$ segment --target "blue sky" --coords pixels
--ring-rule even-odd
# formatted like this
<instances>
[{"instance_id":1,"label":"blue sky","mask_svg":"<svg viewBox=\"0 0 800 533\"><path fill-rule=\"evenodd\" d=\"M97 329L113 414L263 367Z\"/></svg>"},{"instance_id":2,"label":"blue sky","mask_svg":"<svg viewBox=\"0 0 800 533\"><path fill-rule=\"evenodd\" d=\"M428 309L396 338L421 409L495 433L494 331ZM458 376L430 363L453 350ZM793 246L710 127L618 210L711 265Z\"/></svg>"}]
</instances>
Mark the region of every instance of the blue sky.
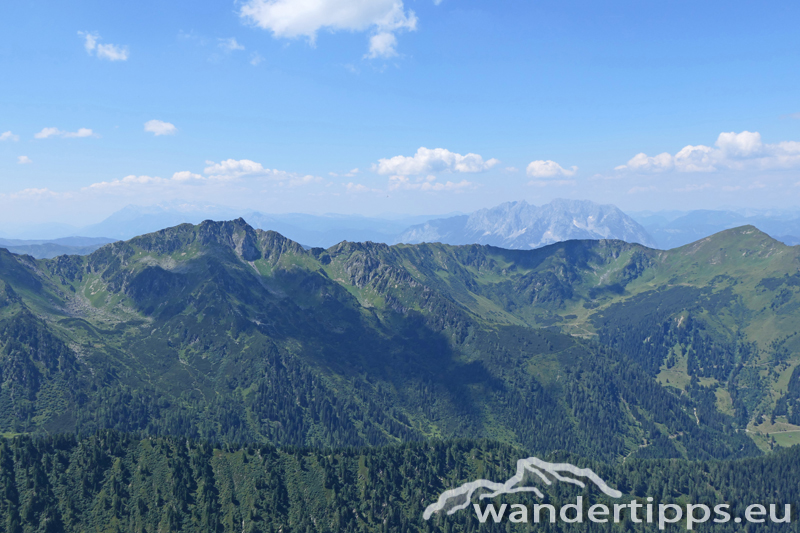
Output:
<instances>
[{"instance_id":1,"label":"blue sky","mask_svg":"<svg viewBox=\"0 0 800 533\"><path fill-rule=\"evenodd\" d=\"M189 2L5 2L0 9L0 221L84 223L96 221L125 205L180 201L212 203L271 212L428 213L464 212L522 198L537 205L559 196L615 204L626 210L798 206L800 191L800 5L796 2L567 2L447 0L246 0Z\"/></svg>"}]
</instances>

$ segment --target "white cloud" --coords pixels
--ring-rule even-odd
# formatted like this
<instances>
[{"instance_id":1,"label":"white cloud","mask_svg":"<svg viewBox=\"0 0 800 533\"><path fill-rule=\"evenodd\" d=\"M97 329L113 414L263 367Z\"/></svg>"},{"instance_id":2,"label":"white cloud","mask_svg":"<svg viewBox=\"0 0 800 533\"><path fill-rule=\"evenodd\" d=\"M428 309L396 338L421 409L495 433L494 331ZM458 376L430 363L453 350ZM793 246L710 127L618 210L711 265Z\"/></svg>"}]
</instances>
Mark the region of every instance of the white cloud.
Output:
<instances>
[{"instance_id":1,"label":"white cloud","mask_svg":"<svg viewBox=\"0 0 800 533\"><path fill-rule=\"evenodd\" d=\"M53 127L49 128L44 128L33 136L38 139L43 139L47 138L51 136L60 136L62 133L58 128Z\"/></svg>"},{"instance_id":2,"label":"white cloud","mask_svg":"<svg viewBox=\"0 0 800 533\"><path fill-rule=\"evenodd\" d=\"M203 172L213 178L228 180L248 176L268 175L273 171L264 168L261 164L248 159L238 160L229 159L217 163L210 161L205 162L207 165Z\"/></svg>"},{"instance_id":3,"label":"white cloud","mask_svg":"<svg viewBox=\"0 0 800 533\"><path fill-rule=\"evenodd\" d=\"M724 132L719 135L713 147L702 145L688 145L674 155L665 152L656 156L650 157L643 153L637 154L625 164L618 166L614 170L641 173L653 173L669 171L686 172L712 172L722 170L733 170L754 169L763 170L781 168L786 169L800 167L800 142L786 141L773 144L763 144L760 133L745 131L740 133Z\"/></svg>"},{"instance_id":4,"label":"white cloud","mask_svg":"<svg viewBox=\"0 0 800 533\"><path fill-rule=\"evenodd\" d=\"M264 58L257 52L253 52L250 57L250 63L252 66L256 66L263 62Z\"/></svg>"},{"instance_id":5,"label":"white cloud","mask_svg":"<svg viewBox=\"0 0 800 533\"><path fill-rule=\"evenodd\" d=\"M166 122L154 119L149 121L144 124L144 131L153 133L155 136L168 135L173 135L177 132L177 128L173 124Z\"/></svg>"},{"instance_id":6,"label":"white cloud","mask_svg":"<svg viewBox=\"0 0 800 533\"><path fill-rule=\"evenodd\" d=\"M18 164L28 164L32 163L32 160L27 156L23 156L18 156Z\"/></svg>"},{"instance_id":7,"label":"white cloud","mask_svg":"<svg viewBox=\"0 0 800 533\"><path fill-rule=\"evenodd\" d=\"M1 197L12 199L30 199L37 200L62 196L67 197L70 193L57 193L46 188L29 188L6 194L0 194Z\"/></svg>"},{"instance_id":8,"label":"white cloud","mask_svg":"<svg viewBox=\"0 0 800 533\"><path fill-rule=\"evenodd\" d=\"M639 172L658 172L672 169L674 165L672 156L667 153L663 153L656 156L650 157L643 153L639 153L628 161L627 165L621 165L615 168L615 170L623 170L628 169Z\"/></svg>"},{"instance_id":9,"label":"white cloud","mask_svg":"<svg viewBox=\"0 0 800 533\"><path fill-rule=\"evenodd\" d=\"M204 171L209 180L226 181L232 181L244 178L258 178L263 179L292 187L323 181L321 177L306 175L274 169L265 168L259 163L247 159L239 160L230 159L218 162L208 161Z\"/></svg>"},{"instance_id":10,"label":"white cloud","mask_svg":"<svg viewBox=\"0 0 800 533\"><path fill-rule=\"evenodd\" d=\"M85 37L84 46L86 51L91 55L96 48L97 40L99 39L99 35L86 32L78 31L78 35Z\"/></svg>"},{"instance_id":11,"label":"white cloud","mask_svg":"<svg viewBox=\"0 0 800 533\"><path fill-rule=\"evenodd\" d=\"M474 188L474 183L464 180L457 182L448 181L444 183L436 182L437 177L430 175L424 178L420 178L412 182L407 176L401 175L390 176L388 188L390 191L403 190L414 190L435 192L444 191L460 192L469 189Z\"/></svg>"},{"instance_id":12,"label":"white cloud","mask_svg":"<svg viewBox=\"0 0 800 533\"><path fill-rule=\"evenodd\" d=\"M85 49L89 55L94 55L99 58L111 61L127 61L129 54L128 47L109 44L99 44L98 42L101 38L98 33L93 33L78 31L78 35L84 36L84 45Z\"/></svg>"},{"instance_id":13,"label":"white cloud","mask_svg":"<svg viewBox=\"0 0 800 533\"><path fill-rule=\"evenodd\" d=\"M354 177L360 172L360 168L355 168L344 174L339 174L335 172L329 172L329 175L335 177Z\"/></svg>"},{"instance_id":14,"label":"white cloud","mask_svg":"<svg viewBox=\"0 0 800 533\"><path fill-rule=\"evenodd\" d=\"M352 182L343 185L346 187L347 192L353 193L372 192L382 192L382 191L365 186L365 185Z\"/></svg>"},{"instance_id":15,"label":"white cloud","mask_svg":"<svg viewBox=\"0 0 800 533\"><path fill-rule=\"evenodd\" d=\"M575 175L579 167L574 166L569 169L566 169L562 167L557 163L551 160L537 160L531 162L526 169L527 176L538 178L570 177Z\"/></svg>"},{"instance_id":16,"label":"white cloud","mask_svg":"<svg viewBox=\"0 0 800 533\"><path fill-rule=\"evenodd\" d=\"M387 159L381 159L371 168L380 174L388 174L405 176L426 174L434 172L449 172L472 173L486 171L500 162L496 159L483 160L482 156L472 153L461 155L442 148L432 149L420 147L414 156L397 156Z\"/></svg>"},{"instance_id":17,"label":"white cloud","mask_svg":"<svg viewBox=\"0 0 800 533\"><path fill-rule=\"evenodd\" d=\"M800 113L793 113L788 116L791 118L800 120Z\"/></svg>"},{"instance_id":18,"label":"white cloud","mask_svg":"<svg viewBox=\"0 0 800 533\"><path fill-rule=\"evenodd\" d=\"M128 58L128 47L120 47L110 44L101 44L97 46L97 58L106 59L110 61L126 61Z\"/></svg>"},{"instance_id":19,"label":"white cloud","mask_svg":"<svg viewBox=\"0 0 800 533\"><path fill-rule=\"evenodd\" d=\"M371 59L380 58L387 58L397 56L396 48L397 44L396 36L392 33L388 32L381 32L370 37L369 52L364 56Z\"/></svg>"},{"instance_id":20,"label":"white cloud","mask_svg":"<svg viewBox=\"0 0 800 533\"><path fill-rule=\"evenodd\" d=\"M83 188L84 191L102 191L131 193L148 191L154 195L153 186L159 190L176 192L187 186L199 186L216 187L210 190L220 191L220 187L229 189L234 183L239 182L242 190L250 190L251 186L243 182L246 177L254 185L265 182L282 187L295 187L324 181L319 177L265 168L259 163L249 160L237 160L229 159L217 163L207 160L204 175L186 171L175 172L170 179L156 176L138 175L130 175L123 178L95 183Z\"/></svg>"},{"instance_id":21,"label":"white cloud","mask_svg":"<svg viewBox=\"0 0 800 533\"><path fill-rule=\"evenodd\" d=\"M50 137L73 138L82 138L96 136L92 130L88 128L81 128L74 132L62 131L54 127L46 127L33 136L37 139L45 139Z\"/></svg>"},{"instance_id":22,"label":"white cloud","mask_svg":"<svg viewBox=\"0 0 800 533\"><path fill-rule=\"evenodd\" d=\"M94 183L83 189L86 190L94 190L92 191L127 188L139 185L164 184L170 181L159 177L129 175L121 179L114 180L107 182L102 182Z\"/></svg>"},{"instance_id":23,"label":"white cloud","mask_svg":"<svg viewBox=\"0 0 800 533\"><path fill-rule=\"evenodd\" d=\"M715 145L727 156L737 158L744 158L758 156L764 148L760 133L744 131L738 134L731 132L721 132Z\"/></svg>"},{"instance_id":24,"label":"white cloud","mask_svg":"<svg viewBox=\"0 0 800 533\"><path fill-rule=\"evenodd\" d=\"M416 29L417 19L413 11L406 10L402 0L246 0L240 11L240 16L249 22L263 29L271 31L275 37L286 38L307 37L313 46L318 31L325 29L331 31L368 31L372 34L370 38L370 49L367 57L390 57L396 54L396 32L405 30L412 31Z\"/></svg>"},{"instance_id":25,"label":"white cloud","mask_svg":"<svg viewBox=\"0 0 800 533\"><path fill-rule=\"evenodd\" d=\"M245 47L237 42L237 40L233 37L229 38L222 38L218 39L218 46L224 50L230 52L240 50L245 50Z\"/></svg>"},{"instance_id":26,"label":"white cloud","mask_svg":"<svg viewBox=\"0 0 800 533\"><path fill-rule=\"evenodd\" d=\"M0 142L5 141L13 141L15 142L19 140L19 136L14 134L10 131L7 131L0 134Z\"/></svg>"},{"instance_id":27,"label":"white cloud","mask_svg":"<svg viewBox=\"0 0 800 533\"><path fill-rule=\"evenodd\" d=\"M183 182L202 181L206 179L201 175L189 172L190 171L180 171L173 174L172 180L178 182Z\"/></svg>"}]
</instances>

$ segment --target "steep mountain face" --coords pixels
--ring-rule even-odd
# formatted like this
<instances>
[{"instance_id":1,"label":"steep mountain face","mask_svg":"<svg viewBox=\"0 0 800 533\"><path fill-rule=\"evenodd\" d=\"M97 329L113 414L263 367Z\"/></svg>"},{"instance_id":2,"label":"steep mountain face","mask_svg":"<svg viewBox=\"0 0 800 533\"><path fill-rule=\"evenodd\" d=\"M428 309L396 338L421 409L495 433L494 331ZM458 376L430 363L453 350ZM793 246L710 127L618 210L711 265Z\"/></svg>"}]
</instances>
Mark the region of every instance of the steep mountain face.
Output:
<instances>
[{"instance_id":1,"label":"steep mountain face","mask_svg":"<svg viewBox=\"0 0 800 533\"><path fill-rule=\"evenodd\" d=\"M639 224L612 205L599 205L589 201L567 200L559 199L538 207L524 201L504 203L494 208L480 210L468 215L435 220L409 228L397 238L395 242L406 243L439 242L455 245L470 244L485 244L510 249L533 249L557 242L576 239L614 239L654 246L654 241Z\"/></svg>"},{"instance_id":2,"label":"steep mountain face","mask_svg":"<svg viewBox=\"0 0 800 533\"><path fill-rule=\"evenodd\" d=\"M68 256L39 261L0 250L0 430L8 432L76 431L84 435L105 428L224 441L325 446L373 445L440 437L491 437L541 454L558 449L609 461L632 457L731 458L759 453L745 431L791 429L800 413L798 313L800 284L796 282L800 251L780 244L751 227L738 228L676 250L660 251L620 241L570 241L534 250L507 250L486 246L341 244L308 250L276 233L257 230L240 220L179 226L106 246L86 257ZM768 449L772 438L754 438L757 444Z\"/></svg>"}]
</instances>

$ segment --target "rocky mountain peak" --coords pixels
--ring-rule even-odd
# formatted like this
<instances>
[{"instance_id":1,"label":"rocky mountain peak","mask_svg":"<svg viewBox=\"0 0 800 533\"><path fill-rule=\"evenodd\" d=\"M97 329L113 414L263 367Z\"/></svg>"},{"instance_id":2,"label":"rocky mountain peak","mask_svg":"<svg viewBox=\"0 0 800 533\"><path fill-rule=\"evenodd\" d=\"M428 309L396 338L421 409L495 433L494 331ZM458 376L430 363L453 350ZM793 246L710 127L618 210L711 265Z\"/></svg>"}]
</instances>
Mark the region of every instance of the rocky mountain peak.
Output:
<instances>
[{"instance_id":1,"label":"rocky mountain peak","mask_svg":"<svg viewBox=\"0 0 800 533\"><path fill-rule=\"evenodd\" d=\"M541 206L532 205L523 200L504 203L492 208L478 210L470 215L434 220L410 228L398 238L398 242L415 243L436 241L448 244L487 244L510 249L531 249L566 240L583 239L617 239L653 247L655 243L643 227L613 205L602 205L589 201L557 199Z\"/></svg>"}]
</instances>

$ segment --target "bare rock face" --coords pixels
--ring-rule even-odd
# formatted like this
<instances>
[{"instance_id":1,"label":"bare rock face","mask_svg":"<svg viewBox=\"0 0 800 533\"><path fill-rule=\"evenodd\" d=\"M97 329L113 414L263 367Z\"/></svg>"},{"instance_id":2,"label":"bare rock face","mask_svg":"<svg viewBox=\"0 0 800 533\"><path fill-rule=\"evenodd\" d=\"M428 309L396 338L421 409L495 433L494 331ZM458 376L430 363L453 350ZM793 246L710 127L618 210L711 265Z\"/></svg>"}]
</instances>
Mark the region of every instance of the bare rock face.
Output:
<instances>
[{"instance_id":1,"label":"bare rock face","mask_svg":"<svg viewBox=\"0 0 800 533\"><path fill-rule=\"evenodd\" d=\"M246 223L241 217L235 220L223 222L215 222L207 221L200 225L198 233L201 243L205 245L211 242L216 242L230 247L243 259L247 261L253 261L261 258L261 253L258 247L258 236L255 229Z\"/></svg>"},{"instance_id":2,"label":"bare rock face","mask_svg":"<svg viewBox=\"0 0 800 533\"><path fill-rule=\"evenodd\" d=\"M412 227L398 237L397 242L409 243L438 242L455 245L470 244L486 244L511 249L532 249L567 240L582 239L615 239L655 247L655 243L642 226L613 205L601 205L588 201L558 199L538 207L523 201L505 203L490 209L483 209L468 215L435 220Z\"/></svg>"}]
</instances>

